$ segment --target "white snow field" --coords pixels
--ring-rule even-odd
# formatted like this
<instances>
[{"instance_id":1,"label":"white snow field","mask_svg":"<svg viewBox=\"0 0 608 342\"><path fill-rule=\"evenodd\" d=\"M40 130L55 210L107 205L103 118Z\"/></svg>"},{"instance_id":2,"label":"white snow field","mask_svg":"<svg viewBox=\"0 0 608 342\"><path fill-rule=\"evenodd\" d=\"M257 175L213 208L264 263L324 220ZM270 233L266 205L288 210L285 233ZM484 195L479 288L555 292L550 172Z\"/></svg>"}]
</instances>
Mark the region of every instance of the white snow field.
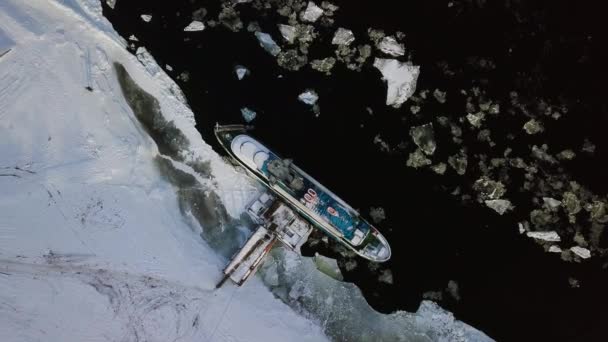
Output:
<instances>
[{"instance_id":1,"label":"white snow field","mask_svg":"<svg viewBox=\"0 0 608 342\"><path fill-rule=\"evenodd\" d=\"M178 87L143 48L134 57L125 48L127 44L102 16L100 0L0 0L0 49L11 50L0 57L0 341L314 341L333 340L368 341L370 336L379 341L486 341L490 338L459 321L432 303L425 302L418 313L377 314L367 304L356 287L332 279L317 271L310 259L278 249L261 274L240 288L230 284L214 289L229 254L246 238L248 222L240 220L244 206L258 189L248 177L225 162L201 138L194 126L194 117ZM158 157L162 146L154 142L123 95L114 63L122 65L136 84L156 99L163 115L187 140L178 158ZM206 172L196 172L192 165L206 165Z\"/></svg>"}]
</instances>

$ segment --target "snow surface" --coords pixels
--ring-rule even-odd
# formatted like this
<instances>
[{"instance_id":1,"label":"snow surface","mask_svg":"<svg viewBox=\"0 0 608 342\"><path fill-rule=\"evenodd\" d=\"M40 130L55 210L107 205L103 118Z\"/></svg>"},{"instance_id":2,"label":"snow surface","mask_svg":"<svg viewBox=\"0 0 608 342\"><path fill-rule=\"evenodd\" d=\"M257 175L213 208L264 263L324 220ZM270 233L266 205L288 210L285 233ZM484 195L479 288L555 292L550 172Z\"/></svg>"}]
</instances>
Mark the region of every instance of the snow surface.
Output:
<instances>
[{"instance_id":1,"label":"snow surface","mask_svg":"<svg viewBox=\"0 0 608 342\"><path fill-rule=\"evenodd\" d=\"M8 52L14 45L15 44L0 28L0 56L2 56Z\"/></svg>"},{"instance_id":2,"label":"snow surface","mask_svg":"<svg viewBox=\"0 0 608 342\"><path fill-rule=\"evenodd\" d=\"M124 49L125 42L112 33L110 24L100 16L100 4L93 1L42 1L1 0L0 5L0 28L16 45L11 53L0 59L0 134L3 138L0 147L0 291L0 340L5 341L224 341L320 341L326 339L319 326L299 315L273 296L258 279L241 288L230 285L213 290L226 260L210 248L195 230L196 225L181 214L174 189L160 174L153 160L159 150L141 127L123 98L112 65L113 60L123 64L140 85L157 98L164 111L189 136L193 153L207 159L217 176L215 190L242 210L239 194L229 189L236 187L246 190L249 180L226 165L202 140L192 124L192 113L167 86L168 78L158 67L146 69ZM95 21L89 22L83 13L95 16ZM89 84L93 92L84 89Z\"/></svg>"},{"instance_id":3,"label":"snow surface","mask_svg":"<svg viewBox=\"0 0 608 342\"><path fill-rule=\"evenodd\" d=\"M336 281L317 271L311 259L278 248L262 273L240 288L228 283L218 290L213 289L229 256L251 231L240 218L245 206L259 190L249 177L224 162L202 139L195 127L195 119L180 89L143 47L133 56L126 51L126 43L102 16L100 0L1 0L0 5L0 31L4 40L11 42L12 51L0 58L0 229L0 341L298 341L348 340L355 341L486 341L490 338L461 322L431 302L424 302L417 313L378 314L367 304L356 286ZM136 84L155 99L163 120L186 138L178 159L159 155L159 146L124 97L114 63L122 65ZM205 170L195 172L195 165L205 165ZM202 200L191 194L204 194Z\"/></svg>"}]
</instances>

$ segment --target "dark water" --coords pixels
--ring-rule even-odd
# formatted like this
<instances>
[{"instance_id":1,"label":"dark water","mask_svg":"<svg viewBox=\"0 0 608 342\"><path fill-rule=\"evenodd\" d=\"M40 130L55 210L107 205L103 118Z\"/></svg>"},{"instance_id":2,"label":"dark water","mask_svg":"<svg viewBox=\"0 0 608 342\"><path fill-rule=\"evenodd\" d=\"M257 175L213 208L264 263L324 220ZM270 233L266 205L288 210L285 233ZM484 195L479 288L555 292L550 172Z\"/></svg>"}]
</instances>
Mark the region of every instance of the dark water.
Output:
<instances>
[{"instance_id":1,"label":"dark water","mask_svg":"<svg viewBox=\"0 0 608 342\"><path fill-rule=\"evenodd\" d=\"M195 33L183 33L193 10L203 6L215 14L219 3L208 1L118 1L116 9L103 12L123 37L135 34L161 65L170 64L174 78L185 70L191 75L188 82L178 81L195 113L198 127L205 141L217 147L213 133L214 123L243 123L239 109L245 106L257 111L255 136L281 155L295 158L297 164L365 214L371 206L383 206L389 218L379 226L393 247L393 258L383 267L392 269L394 285L383 284L361 259L356 270L345 274L346 280L358 284L370 304L379 311L416 310L424 292L444 290L451 279L458 283L461 295L458 301L445 294L440 304L461 319L500 341L605 341L604 323L608 317L608 279L598 260L591 259L581 264L567 264L517 233L517 215L501 217L475 205L465 206L442 186L459 183L455 176L441 176L406 168L404 155L382 153L372 140L378 133L393 146L408 138L408 129L413 122L405 108L398 110L384 106L386 90L378 71L368 66L360 73L350 72L338 65L330 78L307 68L295 73L280 69L249 32L233 33L221 28ZM597 160L584 160L573 171L585 183L605 193L608 183L603 180L608 171L605 163L596 164L606 157L604 128L608 125L603 97L607 73L604 30L599 9L571 1L499 2L463 2L450 9L445 1L356 2L337 1L341 6L336 18L340 26L351 28L360 37L369 26L406 32L407 48L413 53L414 63L422 66L418 89L448 89L448 106L425 108L446 114L463 110L462 99L455 95L460 88L482 83L500 97L512 89L528 94L567 99L577 113L570 125L573 131L555 138L558 144L590 136L598 146ZM297 101L297 96L307 88L314 88L320 95L321 116L315 117L309 107ZM468 69L467 58L473 56L492 58L499 67L490 73ZM436 65L442 60L467 72L446 78ZM273 18L257 18L263 30L279 37ZM238 82L232 70L239 63L250 69L252 74ZM316 59L328 56L330 52L313 46ZM581 288L571 288L568 282L570 277L580 280ZM138 15L153 14L152 23L144 23ZM243 18L252 15L243 9ZM365 107L375 110L371 116Z\"/></svg>"}]
</instances>

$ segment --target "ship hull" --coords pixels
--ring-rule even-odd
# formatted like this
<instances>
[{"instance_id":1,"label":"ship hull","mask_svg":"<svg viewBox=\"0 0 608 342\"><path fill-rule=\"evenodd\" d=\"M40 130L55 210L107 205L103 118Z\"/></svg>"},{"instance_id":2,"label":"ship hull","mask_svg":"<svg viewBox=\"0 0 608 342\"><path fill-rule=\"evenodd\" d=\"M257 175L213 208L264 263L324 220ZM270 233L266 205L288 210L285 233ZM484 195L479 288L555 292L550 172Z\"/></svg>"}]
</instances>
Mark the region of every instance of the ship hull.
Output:
<instances>
[{"instance_id":1,"label":"ship hull","mask_svg":"<svg viewBox=\"0 0 608 342\"><path fill-rule=\"evenodd\" d=\"M222 146L234 161L245 168L250 175L265 185L271 191L315 226L331 237L363 258L376 262L384 262L390 258L391 252L389 244L379 231L365 220L350 206L295 165L279 157L252 137L246 133L251 127L240 125L231 125L221 126L217 125L215 131L215 135Z\"/></svg>"}]
</instances>

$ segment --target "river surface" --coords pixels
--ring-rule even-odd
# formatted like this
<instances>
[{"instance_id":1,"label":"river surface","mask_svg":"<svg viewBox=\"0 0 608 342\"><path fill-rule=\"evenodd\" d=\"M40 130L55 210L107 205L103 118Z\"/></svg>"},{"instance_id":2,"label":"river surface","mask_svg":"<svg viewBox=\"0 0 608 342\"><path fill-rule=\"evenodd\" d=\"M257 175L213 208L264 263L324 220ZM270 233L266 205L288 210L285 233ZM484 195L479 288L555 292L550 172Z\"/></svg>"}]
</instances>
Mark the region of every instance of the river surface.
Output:
<instances>
[{"instance_id":1,"label":"river surface","mask_svg":"<svg viewBox=\"0 0 608 342\"><path fill-rule=\"evenodd\" d=\"M516 217L499 216L483 207L466 205L449 193L446 184L457 184L456 175L442 175L406 168L406 157L398 152L384 153L373 140L378 134L393 147L408 138L409 120L402 110L385 106L386 89L378 71L369 65L360 72L351 72L335 66L331 78L308 68L294 73L278 67L275 59L260 47L253 34L245 30L235 33L222 28L207 29L199 33L183 33L192 12L203 5L211 14L219 8L218 2L119 0L114 10L103 8L106 16L125 39L134 34L160 65L171 65L169 73L182 88L196 116L197 127L206 142L222 153L213 134L214 123L243 123L240 108L247 107L257 112L254 135L280 155L293 158L295 163L367 216L371 207L383 207L388 218L377 226L392 245L393 259L377 268L359 259L355 270L343 270L345 280L359 285L370 305L382 313L398 310L416 311L424 292L442 292L441 305L463 321L502 341L601 341L605 336L602 326L608 317L608 278L600 260L591 259L581 263L566 263L518 233ZM583 37L604 38L594 10L572 2L539 2L521 9L520 15L529 15L548 27L541 39L526 33L530 24L518 23L503 5L483 5L485 1L457 3L456 13L445 1L372 2L365 4L337 0L341 7L335 19L361 36L368 27L380 27L389 32L400 30L406 33L407 49L412 52L414 64L421 65L418 89L448 89L448 97L471 84L487 84L497 95L516 87L518 73L542 68L542 89L526 89L547 96L565 95L581 100L598 113L573 122L572 131L564 132L564 139L594 137L601 158L605 156L606 107L600 101L607 68L596 60L607 55L597 44L585 44ZM489 76L477 79L473 71L465 77L446 78L435 65L444 60L456 68L465 67L470 56L491 57L499 67ZM586 164L573 168L589 185L606 192L606 165ZM316 116L308 106L296 100L305 89L314 89L319 95L320 114ZM307 254L321 253L342 258L330 248L321 244L304 248ZM264 30L275 33L276 18L256 18ZM251 73L239 82L234 73L235 65L247 66ZM436 111L462 111L461 102L449 102ZM392 284L380 281L378 275L389 268L393 275ZM459 288L455 296L446 289L450 282ZM183 71L190 73L188 82L176 79ZM149 24L140 19L140 14L151 14L153 18ZM579 58L591 58L595 63L576 64ZM574 287L569 279L576 279L581 287ZM243 9L243 18L253 14Z\"/></svg>"}]
</instances>

